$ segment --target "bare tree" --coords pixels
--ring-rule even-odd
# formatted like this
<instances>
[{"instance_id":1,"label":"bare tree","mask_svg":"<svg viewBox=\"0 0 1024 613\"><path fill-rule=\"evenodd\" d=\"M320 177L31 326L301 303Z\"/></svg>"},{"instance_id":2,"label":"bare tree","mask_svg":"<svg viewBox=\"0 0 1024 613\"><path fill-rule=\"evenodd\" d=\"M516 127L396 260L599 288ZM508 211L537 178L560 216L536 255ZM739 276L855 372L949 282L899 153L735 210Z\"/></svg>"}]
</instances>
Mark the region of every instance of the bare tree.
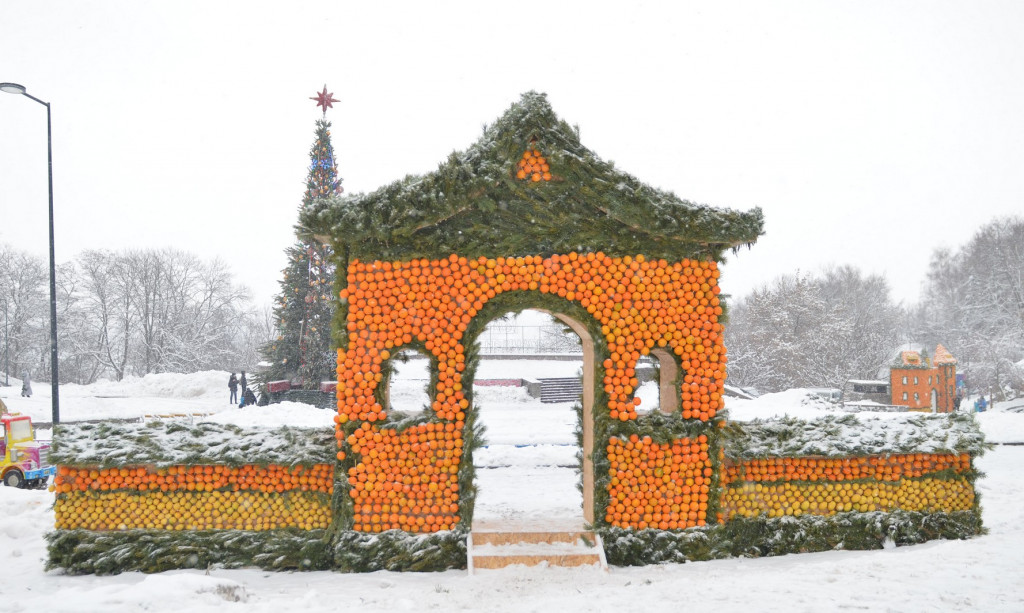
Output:
<instances>
[{"instance_id":1,"label":"bare tree","mask_svg":"<svg viewBox=\"0 0 1024 613\"><path fill-rule=\"evenodd\" d=\"M133 330L137 319L132 298L132 283L131 270L122 257L107 251L86 251L78 257L82 289L81 308L88 316L82 327L83 339L97 368L107 371L118 381L123 378L128 367Z\"/></svg>"},{"instance_id":2,"label":"bare tree","mask_svg":"<svg viewBox=\"0 0 1024 613\"><path fill-rule=\"evenodd\" d=\"M901 312L890 300L888 286L883 277L864 277L853 267L827 269L817 278L801 274L778 277L772 284L759 288L731 308L725 338L729 351L729 378L736 385L755 387L763 391L778 391L789 388L826 386L840 388L851 378L873 378L898 343Z\"/></svg>"},{"instance_id":3,"label":"bare tree","mask_svg":"<svg viewBox=\"0 0 1024 613\"><path fill-rule=\"evenodd\" d=\"M233 283L231 272L221 260L203 261L191 254L172 249L115 252L90 250L81 254L74 264L61 268L59 287L62 380L88 383L106 375L118 380L129 374L142 375L153 372L192 372L205 369L232 369L257 363L259 347L273 337L268 305L261 310L252 306L248 290ZM45 353L45 346L34 339L40 356ZM46 326L37 325L38 330L49 332Z\"/></svg>"},{"instance_id":4,"label":"bare tree","mask_svg":"<svg viewBox=\"0 0 1024 613\"><path fill-rule=\"evenodd\" d=\"M1010 217L995 220L980 229L965 246L955 252L945 249L936 250L931 260L926 289L926 301L917 309L918 323L915 327L915 334L931 343L942 342L959 360L961 370L967 371L969 385L975 389L1001 394L1007 389L1021 390L1024 383L1021 361L1024 356L1024 218Z\"/></svg>"},{"instance_id":5,"label":"bare tree","mask_svg":"<svg viewBox=\"0 0 1024 613\"><path fill-rule=\"evenodd\" d=\"M26 371L38 378L44 378L48 372L49 346L48 269L42 260L5 244L0 246L0 289L6 301L8 326L8 358L11 374L20 378ZM46 369L46 373L39 372L41 363Z\"/></svg>"}]
</instances>

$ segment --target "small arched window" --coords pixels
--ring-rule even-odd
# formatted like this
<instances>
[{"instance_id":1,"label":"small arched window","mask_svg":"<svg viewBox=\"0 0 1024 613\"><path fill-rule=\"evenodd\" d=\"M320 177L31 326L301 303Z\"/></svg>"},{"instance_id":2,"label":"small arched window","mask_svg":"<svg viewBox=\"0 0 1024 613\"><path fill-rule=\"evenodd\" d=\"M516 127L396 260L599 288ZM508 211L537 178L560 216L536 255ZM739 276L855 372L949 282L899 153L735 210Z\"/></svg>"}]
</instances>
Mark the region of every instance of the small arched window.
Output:
<instances>
[{"instance_id":1,"label":"small arched window","mask_svg":"<svg viewBox=\"0 0 1024 613\"><path fill-rule=\"evenodd\" d=\"M639 384L634 397L641 398L641 403L638 407L638 413L643 414L649 413L656 408L663 414L671 414L679 410L680 395L678 378L680 370L675 358L672 353L661 348L656 348L651 350L650 354L641 357L637 364L635 371Z\"/></svg>"},{"instance_id":2,"label":"small arched window","mask_svg":"<svg viewBox=\"0 0 1024 613\"><path fill-rule=\"evenodd\" d=\"M426 354L411 348L405 348L396 352L388 361L389 374L384 397L384 411L410 414L427 410L431 406L430 383L431 362Z\"/></svg>"}]
</instances>

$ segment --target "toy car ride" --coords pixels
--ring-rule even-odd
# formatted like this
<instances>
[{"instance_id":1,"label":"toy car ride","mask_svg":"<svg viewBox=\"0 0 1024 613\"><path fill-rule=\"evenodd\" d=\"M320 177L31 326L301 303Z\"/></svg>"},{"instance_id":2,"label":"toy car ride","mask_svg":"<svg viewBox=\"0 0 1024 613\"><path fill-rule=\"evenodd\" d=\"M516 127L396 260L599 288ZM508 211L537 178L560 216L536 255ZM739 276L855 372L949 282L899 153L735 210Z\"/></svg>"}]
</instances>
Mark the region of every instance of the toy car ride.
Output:
<instances>
[{"instance_id":1,"label":"toy car ride","mask_svg":"<svg viewBox=\"0 0 1024 613\"><path fill-rule=\"evenodd\" d=\"M50 464L48 458L50 447L48 443L36 441L33 426L30 417L16 414L2 414L0 418L0 477L6 486L41 489L47 486L48 477L55 474L57 468Z\"/></svg>"}]
</instances>

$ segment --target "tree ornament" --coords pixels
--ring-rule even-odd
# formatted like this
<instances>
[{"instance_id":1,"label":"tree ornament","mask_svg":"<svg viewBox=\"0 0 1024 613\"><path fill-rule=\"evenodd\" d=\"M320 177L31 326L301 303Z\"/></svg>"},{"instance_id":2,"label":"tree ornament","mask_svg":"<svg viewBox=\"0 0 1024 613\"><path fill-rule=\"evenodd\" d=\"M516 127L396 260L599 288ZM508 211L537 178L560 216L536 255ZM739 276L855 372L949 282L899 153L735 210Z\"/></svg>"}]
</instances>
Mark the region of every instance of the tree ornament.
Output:
<instances>
[{"instance_id":1,"label":"tree ornament","mask_svg":"<svg viewBox=\"0 0 1024 613\"><path fill-rule=\"evenodd\" d=\"M341 102L333 98L333 93L328 93L325 84L321 93L320 91L316 96L309 98L317 101L317 106L322 106L324 115L326 115L327 108L333 108L333 102Z\"/></svg>"}]
</instances>

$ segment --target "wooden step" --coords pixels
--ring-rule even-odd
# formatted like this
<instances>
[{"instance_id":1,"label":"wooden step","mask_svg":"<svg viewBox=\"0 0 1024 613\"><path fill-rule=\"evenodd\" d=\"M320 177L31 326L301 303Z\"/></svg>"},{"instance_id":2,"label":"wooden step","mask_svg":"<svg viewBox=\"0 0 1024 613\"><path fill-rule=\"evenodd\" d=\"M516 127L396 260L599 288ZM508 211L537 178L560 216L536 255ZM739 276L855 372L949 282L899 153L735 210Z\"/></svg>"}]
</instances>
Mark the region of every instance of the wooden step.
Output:
<instances>
[{"instance_id":1,"label":"wooden step","mask_svg":"<svg viewBox=\"0 0 1024 613\"><path fill-rule=\"evenodd\" d=\"M471 574L478 569L495 569L515 565L534 566L544 564L553 567L596 566L606 571L607 565L600 536L588 531L473 531L469 534L468 549L468 566Z\"/></svg>"}]
</instances>

